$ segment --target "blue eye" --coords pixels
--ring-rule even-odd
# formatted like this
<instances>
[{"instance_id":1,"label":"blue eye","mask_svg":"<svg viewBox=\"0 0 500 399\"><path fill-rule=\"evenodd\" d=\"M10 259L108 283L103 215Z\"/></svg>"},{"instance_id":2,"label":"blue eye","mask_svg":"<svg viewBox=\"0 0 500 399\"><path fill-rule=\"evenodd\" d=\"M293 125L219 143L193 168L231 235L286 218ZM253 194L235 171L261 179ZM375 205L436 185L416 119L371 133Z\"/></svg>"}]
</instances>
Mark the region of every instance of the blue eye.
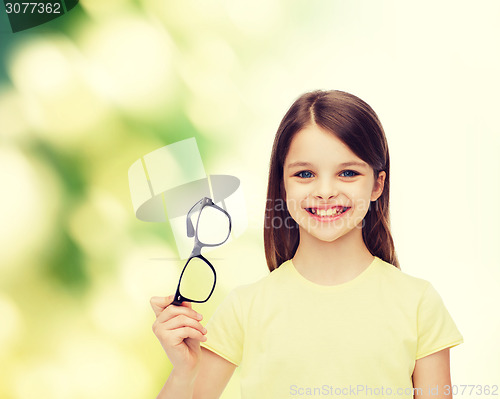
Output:
<instances>
[{"instance_id":1,"label":"blue eye","mask_svg":"<svg viewBox=\"0 0 500 399\"><path fill-rule=\"evenodd\" d=\"M352 170L346 170L342 172L341 171L341 176L344 173L348 173L349 175L349 173L352 175L343 176L346 177L353 177L357 175L359 175L359 173Z\"/></svg>"},{"instance_id":2,"label":"blue eye","mask_svg":"<svg viewBox=\"0 0 500 399\"><path fill-rule=\"evenodd\" d=\"M308 171L302 171L295 174L295 176L297 176L301 178L305 178L307 179L313 177L313 176L312 172Z\"/></svg>"}]
</instances>

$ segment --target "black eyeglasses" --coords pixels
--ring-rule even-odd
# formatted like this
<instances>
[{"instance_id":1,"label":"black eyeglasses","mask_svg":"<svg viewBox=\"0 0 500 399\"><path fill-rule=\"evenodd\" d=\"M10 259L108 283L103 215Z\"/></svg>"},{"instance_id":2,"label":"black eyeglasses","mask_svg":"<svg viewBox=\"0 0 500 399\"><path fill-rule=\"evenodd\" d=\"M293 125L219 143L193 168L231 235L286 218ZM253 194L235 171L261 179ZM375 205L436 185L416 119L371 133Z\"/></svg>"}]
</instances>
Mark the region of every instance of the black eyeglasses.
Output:
<instances>
[{"instance_id":1,"label":"black eyeglasses","mask_svg":"<svg viewBox=\"0 0 500 399\"><path fill-rule=\"evenodd\" d=\"M189 258L186 263L181 274L174 299L173 304L179 306L184 302L189 302L202 303L207 301L212 294L216 283L216 273L213 266L201 253L202 247L211 247L218 246L224 243L229 237L231 229L231 219L229 214L225 210L214 204L210 198L204 197L191 208L187 215L187 233L188 237L194 237L194 247ZM196 228L194 228L191 219L197 212Z\"/></svg>"}]
</instances>

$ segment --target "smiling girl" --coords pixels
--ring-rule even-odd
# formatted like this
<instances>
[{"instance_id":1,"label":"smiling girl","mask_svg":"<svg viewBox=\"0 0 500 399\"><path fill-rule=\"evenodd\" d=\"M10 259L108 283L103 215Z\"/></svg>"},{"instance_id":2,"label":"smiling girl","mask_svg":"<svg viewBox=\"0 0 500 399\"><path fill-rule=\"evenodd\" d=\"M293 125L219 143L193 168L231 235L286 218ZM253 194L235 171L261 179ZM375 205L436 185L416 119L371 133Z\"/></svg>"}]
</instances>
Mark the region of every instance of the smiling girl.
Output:
<instances>
[{"instance_id":1,"label":"smiling girl","mask_svg":"<svg viewBox=\"0 0 500 399\"><path fill-rule=\"evenodd\" d=\"M290 398L311 395L334 398L339 396L417 398L451 398L449 348L462 343L463 339L438 293L429 282L402 272L397 259L389 224L389 151L383 128L371 107L356 96L341 91L316 91L305 94L295 101L283 119L276 134L271 157L264 231L265 252L270 274L257 282L234 289L219 307L205 329L200 324L201 317L186 303L181 306L169 306L173 297L154 297L151 301L157 317L154 330L173 365L173 369L158 398L219 398L236 367L240 366L241 394L243 399Z\"/></svg>"}]
</instances>

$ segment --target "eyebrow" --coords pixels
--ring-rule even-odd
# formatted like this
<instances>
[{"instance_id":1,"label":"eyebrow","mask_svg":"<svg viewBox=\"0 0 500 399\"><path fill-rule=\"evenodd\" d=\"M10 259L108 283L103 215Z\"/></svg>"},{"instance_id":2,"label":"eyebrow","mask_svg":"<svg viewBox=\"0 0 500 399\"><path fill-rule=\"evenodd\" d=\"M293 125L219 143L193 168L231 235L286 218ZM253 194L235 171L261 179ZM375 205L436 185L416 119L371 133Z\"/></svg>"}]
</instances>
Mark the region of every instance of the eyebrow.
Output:
<instances>
[{"instance_id":1,"label":"eyebrow","mask_svg":"<svg viewBox=\"0 0 500 399\"><path fill-rule=\"evenodd\" d=\"M350 162L345 162L338 165L338 166L342 168L345 167L350 166L367 167L368 165L367 163L354 161L348 161ZM287 165L287 168L299 167L300 166L309 167L313 167L313 164L309 163L310 162L296 161L298 162L294 162Z\"/></svg>"}]
</instances>

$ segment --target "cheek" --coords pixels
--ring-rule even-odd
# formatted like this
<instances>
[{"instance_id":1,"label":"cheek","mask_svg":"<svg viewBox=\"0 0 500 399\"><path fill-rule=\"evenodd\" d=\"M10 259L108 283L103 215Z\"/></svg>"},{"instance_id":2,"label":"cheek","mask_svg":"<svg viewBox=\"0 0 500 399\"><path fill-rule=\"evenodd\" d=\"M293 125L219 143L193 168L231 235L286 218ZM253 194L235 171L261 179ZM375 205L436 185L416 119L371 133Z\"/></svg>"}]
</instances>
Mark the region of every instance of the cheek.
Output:
<instances>
[{"instance_id":1,"label":"cheek","mask_svg":"<svg viewBox=\"0 0 500 399\"><path fill-rule=\"evenodd\" d=\"M371 191L368 189L364 190L360 190L357 192L352 194L354 195L350 198L355 198L355 207L360 211L366 211L369 209L370 203L370 199Z\"/></svg>"},{"instance_id":2,"label":"cheek","mask_svg":"<svg viewBox=\"0 0 500 399\"><path fill-rule=\"evenodd\" d=\"M287 208L290 214L295 214L300 206L300 205L296 197L293 196L293 193L287 192L286 198L286 202Z\"/></svg>"},{"instance_id":3,"label":"cheek","mask_svg":"<svg viewBox=\"0 0 500 399\"><path fill-rule=\"evenodd\" d=\"M301 183L294 181L285 181L285 187L286 197L301 199L305 199L309 194L311 190L311 189L310 185Z\"/></svg>"},{"instance_id":4,"label":"cheek","mask_svg":"<svg viewBox=\"0 0 500 399\"><path fill-rule=\"evenodd\" d=\"M301 202L305 199L307 195L307 191L302 187L296 184L285 184L285 199L289 212L292 214L299 211L301 208Z\"/></svg>"}]
</instances>

